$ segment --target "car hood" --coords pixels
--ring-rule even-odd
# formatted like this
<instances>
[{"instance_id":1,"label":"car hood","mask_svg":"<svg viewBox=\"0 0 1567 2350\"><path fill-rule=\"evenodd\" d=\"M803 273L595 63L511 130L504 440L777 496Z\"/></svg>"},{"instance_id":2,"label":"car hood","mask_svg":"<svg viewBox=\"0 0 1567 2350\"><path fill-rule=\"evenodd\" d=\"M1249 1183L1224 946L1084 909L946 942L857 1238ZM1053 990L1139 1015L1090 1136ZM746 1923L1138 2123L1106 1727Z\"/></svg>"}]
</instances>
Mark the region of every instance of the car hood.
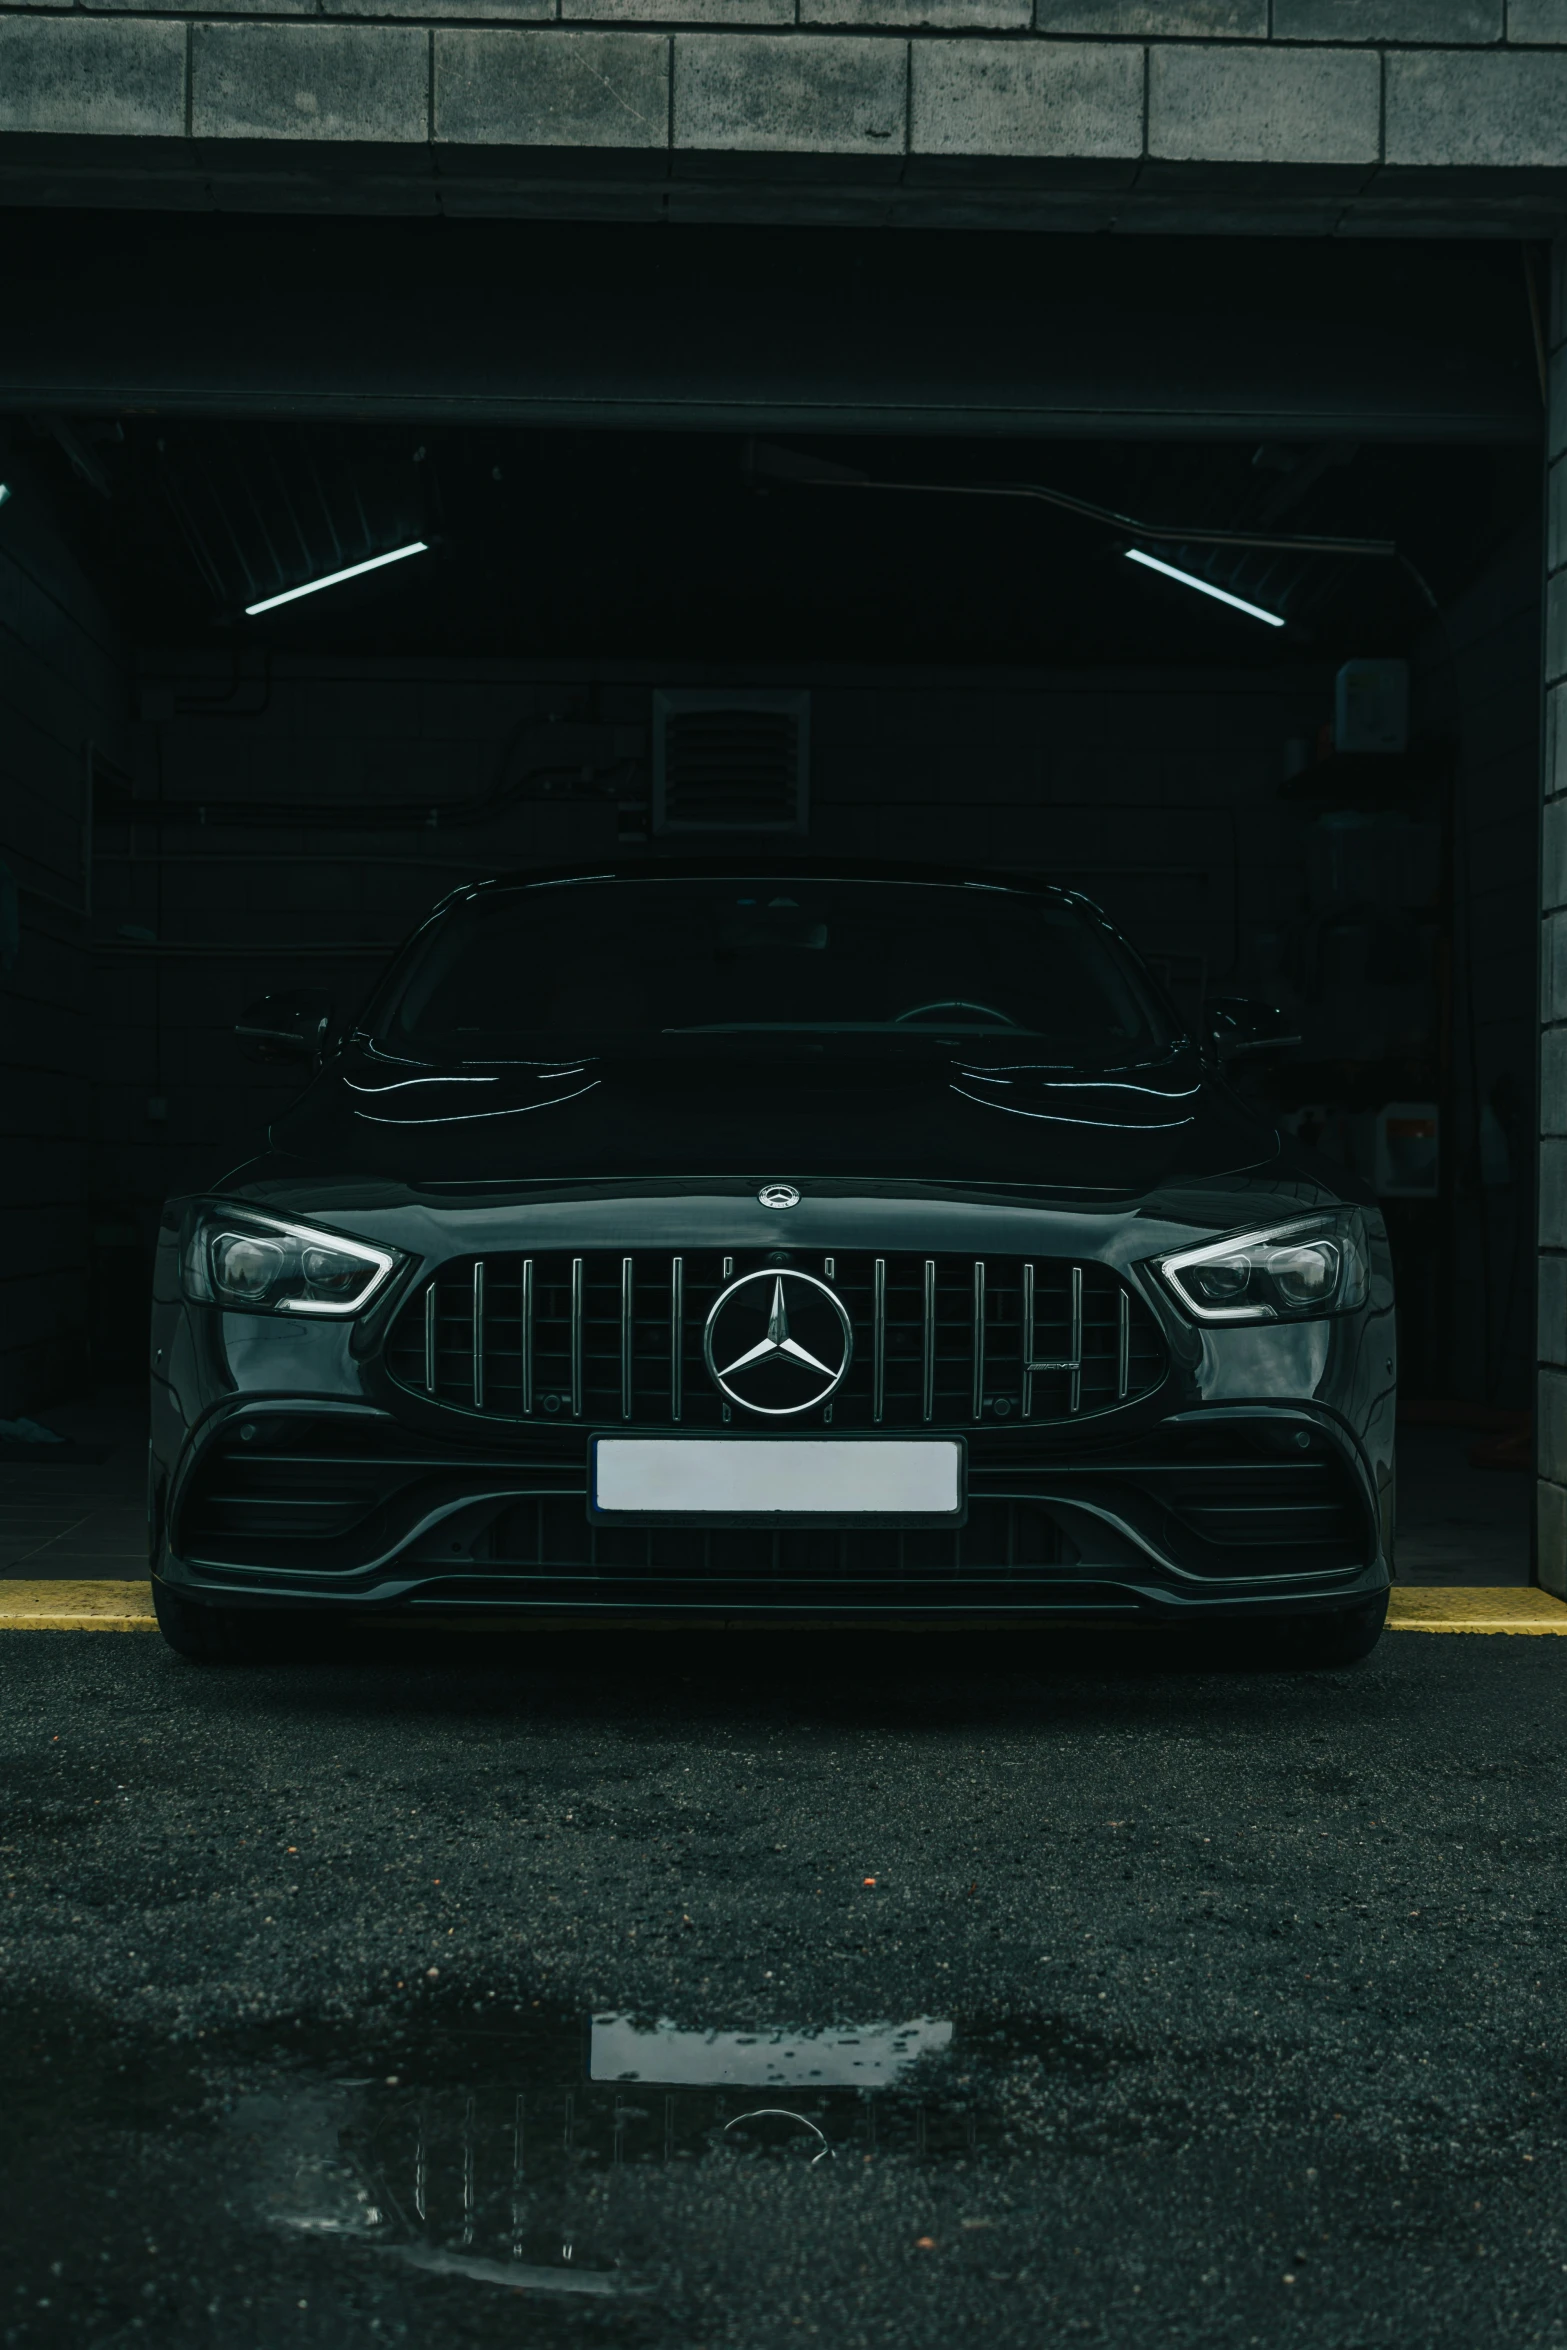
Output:
<instances>
[{"instance_id":1,"label":"car hood","mask_svg":"<svg viewBox=\"0 0 1567 2350\"><path fill-rule=\"evenodd\" d=\"M1260 1168L1278 1157L1278 1135L1186 1048L1134 1067L1089 1070L1031 1065L1021 1053L972 1055L936 1042L904 1051L778 1047L731 1037L651 1051L442 1069L391 1062L356 1045L337 1055L272 1129L273 1150L313 1175L382 1177L408 1184L584 1179L645 1181L687 1176L832 1177L1023 1185L1136 1196L1161 1183Z\"/></svg>"}]
</instances>

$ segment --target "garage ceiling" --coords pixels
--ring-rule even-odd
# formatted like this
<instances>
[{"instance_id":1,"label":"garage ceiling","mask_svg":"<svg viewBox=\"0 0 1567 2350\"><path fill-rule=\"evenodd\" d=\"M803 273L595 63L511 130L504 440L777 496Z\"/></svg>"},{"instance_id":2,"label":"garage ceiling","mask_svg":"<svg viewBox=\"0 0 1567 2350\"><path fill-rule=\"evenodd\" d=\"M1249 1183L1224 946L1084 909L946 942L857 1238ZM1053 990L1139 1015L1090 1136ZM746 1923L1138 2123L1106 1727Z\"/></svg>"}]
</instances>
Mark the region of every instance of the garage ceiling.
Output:
<instances>
[{"instance_id":1,"label":"garage ceiling","mask_svg":"<svg viewBox=\"0 0 1567 2350\"><path fill-rule=\"evenodd\" d=\"M227 650L763 663L1274 663L1408 650L1431 616L1420 586L1398 561L1154 541L1168 559L1284 618L1275 630L1126 562L1127 535L1031 500L824 488L758 473L755 444L738 435L74 416L35 415L11 426L18 503L0 510L0 531L20 525L29 474L66 518L89 572L116 605L132 643ZM1439 448L1346 441L1143 442L796 436L782 447L812 467L853 469L873 480L989 487L1028 479L1160 525L1373 539L1396 545L1446 604L1499 543L1538 517L1538 454L1529 446ZM413 540L429 552L247 619L245 606Z\"/></svg>"},{"instance_id":2,"label":"garage ceiling","mask_svg":"<svg viewBox=\"0 0 1567 2350\"><path fill-rule=\"evenodd\" d=\"M593 226L576 224L11 212L7 224L7 335L0 361L0 408L75 412L694 430L1031 436L1531 443L1539 438L1542 402L1520 245L1077 237L990 233Z\"/></svg>"}]
</instances>

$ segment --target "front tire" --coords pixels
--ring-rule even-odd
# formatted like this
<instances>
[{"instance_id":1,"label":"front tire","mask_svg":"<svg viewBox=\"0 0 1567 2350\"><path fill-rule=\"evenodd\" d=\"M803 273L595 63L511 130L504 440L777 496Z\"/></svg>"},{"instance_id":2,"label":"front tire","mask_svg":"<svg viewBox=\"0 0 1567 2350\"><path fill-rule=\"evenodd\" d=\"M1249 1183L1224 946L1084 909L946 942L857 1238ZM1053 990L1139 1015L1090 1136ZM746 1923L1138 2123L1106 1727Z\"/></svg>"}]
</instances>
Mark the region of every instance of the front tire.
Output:
<instances>
[{"instance_id":1,"label":"front tire","mask_svg":"<svg viewBox=\"0 0 1567 2350\"><path fill-rule=\"evenodd\" d=\"M1289 1649L1292 1661L1311 1667L1349 1666L1364 1660L1375 1648L1384 1630L1390 1595L1385 1591L1353 1608L1298 1619L1290 1628Z\"/></svg>"},{"instance_id":2,"label":"front tire","mask_svg":"<svg viewBox=\"0 0 1567 2350\"><path fill-rule=\"evenodd\" d=\"M193 1604L156 1577L151 1587L158 1628L169 1647L180 1656L201 1664L239 1664L261 1660L273 1647L267 1636L276 1626L259 1612Z\"/></svg>"}]
</instances>

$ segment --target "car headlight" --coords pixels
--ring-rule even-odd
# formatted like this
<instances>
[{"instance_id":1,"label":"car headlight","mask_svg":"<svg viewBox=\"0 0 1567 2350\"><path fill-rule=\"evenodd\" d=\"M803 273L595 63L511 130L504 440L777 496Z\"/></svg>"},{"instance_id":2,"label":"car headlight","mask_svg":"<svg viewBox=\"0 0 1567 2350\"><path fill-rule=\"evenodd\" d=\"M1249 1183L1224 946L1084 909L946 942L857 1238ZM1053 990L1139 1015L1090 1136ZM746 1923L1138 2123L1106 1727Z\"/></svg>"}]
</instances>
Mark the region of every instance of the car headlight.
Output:
<instances>
[{"instance_id":1,"label":"car headlight","mask_svg":"<svg viewBox=\"0 0 1567 2350\"><path fill-rule=\"evenodd\" d=\"M386 1284L399 1260L398 1252L240 1208L205 1202L188 1216L181 1248L181 1286L187 1299L228 1309L334 1317L357 1315Z\"/></svg>"},{"instance_id":2,"label":"car headlight","mask_svg":"<svg viewBox=\"0 0 1567 2350\"><path fill-rule=\"evenodd\" d=\"M1251 1232L1156 1260L1158 1273L1184 1309L1201 1323L1231 1323L1297 1320L1351 1309L1363 1305L1368 1291L1369 1260L1362 1218L1352 1210Z\"/></svg>"}]
</instances>

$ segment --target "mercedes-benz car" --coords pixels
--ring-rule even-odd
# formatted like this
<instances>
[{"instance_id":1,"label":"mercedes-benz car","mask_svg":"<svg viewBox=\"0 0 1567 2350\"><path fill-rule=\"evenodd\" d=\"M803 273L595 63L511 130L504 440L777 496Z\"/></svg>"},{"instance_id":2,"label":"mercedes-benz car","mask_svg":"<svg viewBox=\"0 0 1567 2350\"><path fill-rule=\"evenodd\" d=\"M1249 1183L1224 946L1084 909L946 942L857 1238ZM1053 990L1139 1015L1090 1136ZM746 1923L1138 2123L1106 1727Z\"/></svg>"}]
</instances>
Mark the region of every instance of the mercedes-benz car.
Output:
<instances>
[{"instance_id":1,"label":"mercedes-benz car","mask_svg":"<svg viewBox=\"0 0 1567 2350\"><path fill-rule=\"evenodd\" d=\"M1351 1661L1374 1645L1387 1610L1393 1517L1394 1319L1386 1236L1374 1203L1341 1171L1296 1150L1237 1087L1234 1056L1278 1045L1281 1017L1234 999L1190 1020L1096 906L1074 891L1018 876L743 860L501 877L458 889L419 927L351 1022L309 995L266 998L239 1031L253 1055L310 1061L314 1072L257 1157L165 1212L154 1282L150 1507L154 1601L167 1640L200 1659L244 1654L272 1614L674 1625L1178 1625L1246 1617L1273 1623L1299 1659Z\"/></svg>"}]
</instances>

